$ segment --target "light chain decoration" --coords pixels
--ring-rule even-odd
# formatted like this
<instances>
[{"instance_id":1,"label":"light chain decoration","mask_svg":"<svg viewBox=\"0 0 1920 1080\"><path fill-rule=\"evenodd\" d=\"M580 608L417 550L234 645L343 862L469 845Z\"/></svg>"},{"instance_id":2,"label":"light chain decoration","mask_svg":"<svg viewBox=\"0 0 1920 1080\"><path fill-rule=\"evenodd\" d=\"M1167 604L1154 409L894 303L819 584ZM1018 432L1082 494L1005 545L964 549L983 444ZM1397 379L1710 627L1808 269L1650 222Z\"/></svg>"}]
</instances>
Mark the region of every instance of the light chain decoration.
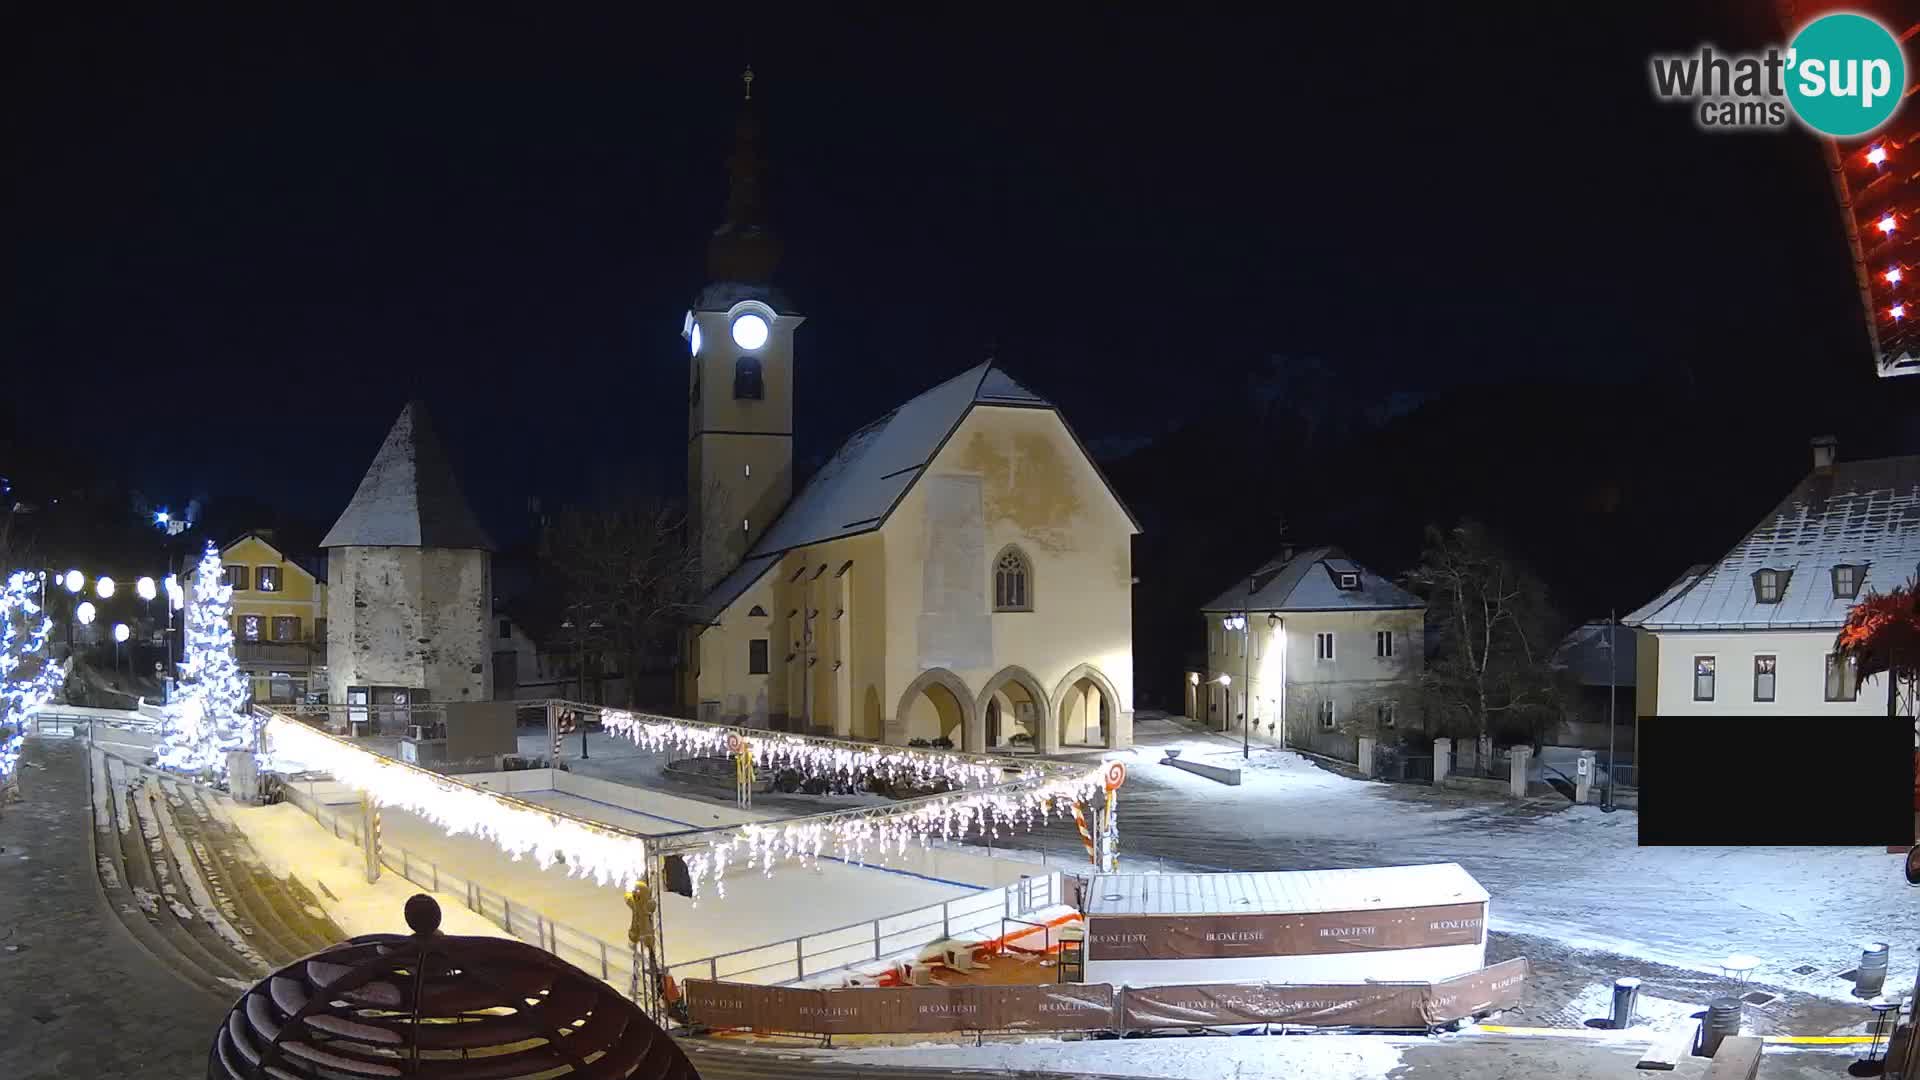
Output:
<instances>
[{"instance_id":1,"label":"light chain decoration","mask_svg":"<svg viewBox=\"0 0 1920 1080\"><path fill-rule=\"evenodd\" d=\"M253 741L251 720L243 705L251 692L250 679L237 664L231 622L233 589L227 584L218 549L209 541L194 574L192 603L186 617L179 699L167 705L155 758L161 767L182 772L226 776L229 751L248 749Z\"/></svg>"},{"instance_id":2,"label":"light chain decoration","mask_svg":"<svg viewBox=\"0 0 1920 1080\"><path fill-rule=\"evenodd\" d=\"M17 570L9 575L0 596L0 781L11 775L16 767L23 741L28 716L57 692L65 681L65 667L54 662L47 650L53 623L35 597L44 590L45 574Z\"/></svg>"},{"instance_id":3,"label":"light chain decoration","mask_svg":"<svg viewBox=\"0 0 1920 1080\"><path fill-rule=\"evenodd\" d=\"M1009 765L945 752L926 752L908 748L825 743L783 733L741 730L725 726L665 717L645 716L619 710L607 710L601 715L605 730L625 737L643 749L659 752L670 750L702 755L724 756L735 752L729 740L738 735L748 741L755 764L771 768L794 768L809 778L856 784L872 776L886 781L925 784L943 780L962 788L987 788L1008 783ZM1033 770L1021 770L1015 778L1032 777Z\"/></svg>"},{"instance_id":4,"label":"light chain decoration","mask_svg":"<svg viewBox=\"0 0 1920 1080\"><path fill-rule=\"evenodd\" d=\"M685 857L694 899L699 899L704 879L712 877L718 896L725 897L724 877L729 865L738 861L771 877L776 864L792 860L806 866L824 856L858 864L904 854L912 843L927 848L934 839L957 840L974 834L998 839L1002 831L1027 831L1050 822L1055 811L1068 812L1076 800L1092 797L1101 787L1101 770L1096 765L1078 776L1030 779L994 789L960 792L923 799L901 808L879 807L868 813L833 815L819 820L743 825Z\"/></svg>"},{"instance_id":5,"label":"light chain decoration","mask_svg":"<svg viewBox=\"0 0 1920 1080\"><path fill-rule=\"evenodd\" d=\"M267 723L266 732L276 772L319 771L366 795L379 806L400 808L434 823L451 835L470 834L490 841L517 860L528 856L543 870L562 864L568 874L629 890L647 876L647 853L643 838L534 807L355 747L296 720L275 714Z\"/></svg>"}]
</instances>

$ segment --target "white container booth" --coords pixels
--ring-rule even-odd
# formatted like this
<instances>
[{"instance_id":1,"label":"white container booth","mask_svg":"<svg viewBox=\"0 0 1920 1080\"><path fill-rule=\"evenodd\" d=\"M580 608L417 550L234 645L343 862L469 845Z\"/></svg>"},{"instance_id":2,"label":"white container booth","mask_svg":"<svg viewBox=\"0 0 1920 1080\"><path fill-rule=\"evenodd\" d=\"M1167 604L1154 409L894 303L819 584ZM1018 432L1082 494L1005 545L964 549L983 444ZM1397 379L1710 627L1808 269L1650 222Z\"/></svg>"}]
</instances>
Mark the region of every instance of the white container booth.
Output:
<instances>
[{"instance_id":1,"label":"white container booth","mask_svg":"<svg viewBox=\"0 0 1920 1080\"><path fill-rule=\"evenodd\" d=\"M1141 987L1194 983L1291 983L1432 982L1479 970L1484 966L1489 893L1457 863L1412 866L1283 872L1100 875L1093 878L1086 892L1085 981Z\"/></svg>"}]
</instances>

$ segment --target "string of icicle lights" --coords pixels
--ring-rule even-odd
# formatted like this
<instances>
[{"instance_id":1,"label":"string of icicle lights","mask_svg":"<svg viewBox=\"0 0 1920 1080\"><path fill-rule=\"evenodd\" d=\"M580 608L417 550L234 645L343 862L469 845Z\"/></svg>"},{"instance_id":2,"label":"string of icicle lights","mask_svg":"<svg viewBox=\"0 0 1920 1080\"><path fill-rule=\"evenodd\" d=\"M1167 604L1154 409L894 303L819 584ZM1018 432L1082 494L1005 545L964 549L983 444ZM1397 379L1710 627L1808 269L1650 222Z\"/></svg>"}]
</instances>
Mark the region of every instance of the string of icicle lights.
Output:
<instances>
[{"instance_id":1,"label":"string of icicle lights","mask_svg":"<svg viewBox=\"0 0 1920 1080\"><path fill-rule=\"evenodd\" d=\"M903 808L880 807L869 813L838 815L822 820L743 825L685 857L694 900L699 898L704 880L712 877L718 896L725 897L724 876L730 864L741 863L770 877L777 864L794 860L805 866L825 856L857 864L902 855L912 843L927 848L933 839L953 840L976 834L998 839L1002 830L1026 831L1051 821L1054 812L1069 813L1073 802L1090 797L1100 789L1100 767L1092 767L1083 775L1043 780L1036 779L991 790L961 792L923 799Z\"/></svg>"},{"instance_id":2,"label":"string of icicle lights","mask_svg":"<svg viewBox=\"0 0 1920 1080\"><path fill-rule=\"evenodd\" d=\"M855 785L873 776L889 782L907 781L922 784L944 780L959 788L988 788L1009 781L1007 765L946 752L926 752L908 748L825 743L787 734L754 731L746 740L755 765L773 768L793 768L810 778L828 778ZM609 710L601 713L605 731L621 735L644 749L657 752L672 750L699 755L723 755L732 753L740 732L723 726Z\"/></svg>"},{"instance_id":3,"label":"string of icicle lights","mask_svg":"<svg viewBox=\"0 0 1920 1080\"><path fill-rule=\"evenodd\" d=\"M407 810L439 826L450 835L471 834L490 841L514 858L529 857L544 870L561 863L569 874L628 889L647 876L647 852L643 840L637 836L594 827L579 820L535 808L357 748L299 722L275 715L267 723L265 733L272 767L284 771L324 771L341 783L364 793L377 804Z\"/></svg>"}]
</instances>

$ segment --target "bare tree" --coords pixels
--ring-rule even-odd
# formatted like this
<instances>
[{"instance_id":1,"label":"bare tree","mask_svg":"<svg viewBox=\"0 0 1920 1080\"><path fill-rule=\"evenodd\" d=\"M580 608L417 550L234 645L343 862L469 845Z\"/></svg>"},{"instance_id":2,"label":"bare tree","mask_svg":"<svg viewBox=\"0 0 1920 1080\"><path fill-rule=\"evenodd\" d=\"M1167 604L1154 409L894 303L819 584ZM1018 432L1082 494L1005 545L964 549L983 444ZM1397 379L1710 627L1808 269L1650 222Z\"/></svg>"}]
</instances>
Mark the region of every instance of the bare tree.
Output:
<instances>
[{"instance_id":1,"label":"bare tree","mask_svg":"<svg viewBox=\"0 0 1920 1080\"><path fill-rule=\"evenodd\" d=\"M1422 677L1422 692L1429 714L1443 731L1485 738L1496 724L1508 730L1533 724L1551 714L1559 697L1550 661L1556 620L1547 604L1545 586L1537 577L1515 563L1477 522L1465 521L1449 531L1429 526L1421 565L1407 575L1407 584L1427 601L1429 622L1438 640L1439 652Z\"/></svg>"},{"instance_id":2,"label":"bare tree","mask_svg":"<svg viewBox=\"0 0 1920 1080\"><path fill-rule=\"evenodd\" d=\"M699 561L688 534L685 508L675 501L626 493L610 498L599 506L567 509L557 514L542 539L543 574L559 593L558 613L573 626L562 634L578 647L584 671L598 671L598 658L607 657L626 678L626 706L637 705L637 676L647 657L673 652L682 614L699 585ZM549 627L563 620L549 618Z\"/></svg>"}]
</instances>

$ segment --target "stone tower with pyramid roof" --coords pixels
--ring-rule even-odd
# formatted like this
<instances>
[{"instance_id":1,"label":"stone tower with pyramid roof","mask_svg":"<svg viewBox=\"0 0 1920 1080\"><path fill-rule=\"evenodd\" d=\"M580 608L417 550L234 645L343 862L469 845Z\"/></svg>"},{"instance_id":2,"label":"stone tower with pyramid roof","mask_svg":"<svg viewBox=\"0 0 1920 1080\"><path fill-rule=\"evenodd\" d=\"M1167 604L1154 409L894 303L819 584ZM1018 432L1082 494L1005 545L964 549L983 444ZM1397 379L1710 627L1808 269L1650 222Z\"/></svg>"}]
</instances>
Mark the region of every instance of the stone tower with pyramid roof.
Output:
<instances>
[{"instance_id":1,"label":"stone tower with pyramid roof","mask_svg":"<svg viewBox=\"0 0 1920 1080\"><path fill-rule=\"evenodd\" d=\"M407 403L374 458L350 503L322 542L328 557L328 644L331 702L339 705L387 705L490 700L492 683L489 623L491 612L491 543L473 515L421 402Z\"/></svg>"}]
</instances>

